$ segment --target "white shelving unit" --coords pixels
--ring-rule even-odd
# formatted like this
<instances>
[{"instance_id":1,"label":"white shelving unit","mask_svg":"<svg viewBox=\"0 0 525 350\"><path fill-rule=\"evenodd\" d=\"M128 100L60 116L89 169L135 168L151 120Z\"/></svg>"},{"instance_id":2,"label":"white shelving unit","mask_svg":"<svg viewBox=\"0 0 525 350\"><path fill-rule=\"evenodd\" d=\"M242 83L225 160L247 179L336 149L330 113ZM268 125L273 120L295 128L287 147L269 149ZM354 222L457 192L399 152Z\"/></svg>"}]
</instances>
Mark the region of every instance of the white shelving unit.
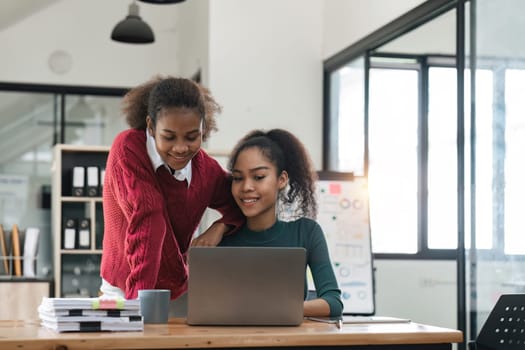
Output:
<instances>
[{"instance_id":1,"label":"white shelving unit","mask_svg":"<svg viewBox=\"0 0 525 350\"><path fill-rule=\"evenodd\" d=\"M96 196L73 196L72 185L72 172L74 166L95 166L101 169L105 168L109 147L105 146L82 146L58 144L54 148L54 156L52 168L52 230L54 242L54 289L56 297L80 296L96 296L100 285L100 259L102 251L103 221L101 186ZM78 221L85 219L90 219L89 232L89 246L81 249L76 246L70 249L65 249L63 244L64 240L64 225L65 219L74 219ZM103 181L99 179L99 185ZM78 235L75 241L78 242Z\"/></svg>"}]
</instances>

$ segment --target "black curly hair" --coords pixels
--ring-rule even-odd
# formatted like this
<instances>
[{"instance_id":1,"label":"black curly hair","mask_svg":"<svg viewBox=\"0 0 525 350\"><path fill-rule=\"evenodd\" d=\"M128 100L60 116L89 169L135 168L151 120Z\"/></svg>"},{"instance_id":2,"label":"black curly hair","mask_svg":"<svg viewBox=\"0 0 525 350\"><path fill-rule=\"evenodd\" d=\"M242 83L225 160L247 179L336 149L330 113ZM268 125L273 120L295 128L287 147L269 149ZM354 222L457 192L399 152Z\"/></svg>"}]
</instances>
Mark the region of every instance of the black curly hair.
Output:
<instances>
[{"instance_id":1,"label":"black curly hair","mask_svg":"<svg viewBox=\"0 0 525 350\"><path fill-rule=\"evenodd\" d=\"M277 176L284 170L288 173L289 180L287 188L279 194L279 199L283 205L289 209L289 218L297 218L303 216L309 217L315 219L317 214L317 203L315 193L315 186L317 178L317 174L314 169L313 164L307 151L302 142L294 134L282 129L272 129L268 131L258 130L253 130L240 140L234 148L230 156L228 164L228 169L232 171L239 155L244 150L250 148L258 148L269 161L276 166ZM278 213L283 213L284 209L281 204L278 207Z\"/></svg>"},{"instance_id":2,"label":"black curly hair","mask_svg":"<svg viewBox=\"0 0 525 350\"><path fill-rule=\"evenodd\" d=\"M156 76L150 80L134 88L127 92L123 99L122 110L130 127L135 129L146 130L146 116L150 116L154 125L156 124L158 112L164 108L177 107L189 108L195 111L201 118L204 122L203 141L206 141L212 131L217 131L216 114L221 113L221 106L216 102L208 89L190 79L173 77L170 76L166 77Z\"/></svg>"}]
</instances>

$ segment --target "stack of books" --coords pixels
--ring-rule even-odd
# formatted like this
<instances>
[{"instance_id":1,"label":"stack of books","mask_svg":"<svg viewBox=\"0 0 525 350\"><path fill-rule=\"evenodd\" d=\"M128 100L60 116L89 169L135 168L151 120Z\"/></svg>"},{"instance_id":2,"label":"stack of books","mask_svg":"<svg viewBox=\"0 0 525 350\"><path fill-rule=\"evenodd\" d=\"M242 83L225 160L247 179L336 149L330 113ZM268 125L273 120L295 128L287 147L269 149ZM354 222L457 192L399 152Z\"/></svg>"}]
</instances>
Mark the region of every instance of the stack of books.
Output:
<instances>
[{"instance_id":1,"label":"stack of books","mask_svg":"<svg viewBox=\"0 0 525 350\"><path fill-rule=\"evenodd\" d=\"M141 331L145 328L141 313L139 300L96 298L52 298L44 297L38 309L40 319L43 326L59 332L85 332L108 331Z\"/></svg>"}]
</instances>

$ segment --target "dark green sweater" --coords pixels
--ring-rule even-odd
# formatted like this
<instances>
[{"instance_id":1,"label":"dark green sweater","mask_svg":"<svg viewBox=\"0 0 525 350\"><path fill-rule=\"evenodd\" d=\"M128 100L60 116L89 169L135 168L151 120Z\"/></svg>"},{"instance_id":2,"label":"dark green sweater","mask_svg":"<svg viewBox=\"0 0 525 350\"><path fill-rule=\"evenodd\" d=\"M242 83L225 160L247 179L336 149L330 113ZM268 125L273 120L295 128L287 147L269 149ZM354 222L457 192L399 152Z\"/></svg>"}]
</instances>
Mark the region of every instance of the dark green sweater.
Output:
<instances>
[{"instance_id":1,"label":"dark green sweater","mask_svg":"<svg viewBox=\"0 0 525 350\"><path fill-rule=\"evenodd\" d=\"M278 221L269 229L262 231L252 231L245 225L238 232L224 237L220 244L222 246L260 246L283 247L302 247L306 249L307 253L307 264L310 268L318 297L326 300L330 307L330 316L338 316L342 314L343 305L340 297L341 293L336 280L331 263L327 246L324 234L320 226L316 221L306 218L302 218L295 221L288 222ZM307 285L305 282L305 299L307 294Z\"/></svg>"}]
</instances>

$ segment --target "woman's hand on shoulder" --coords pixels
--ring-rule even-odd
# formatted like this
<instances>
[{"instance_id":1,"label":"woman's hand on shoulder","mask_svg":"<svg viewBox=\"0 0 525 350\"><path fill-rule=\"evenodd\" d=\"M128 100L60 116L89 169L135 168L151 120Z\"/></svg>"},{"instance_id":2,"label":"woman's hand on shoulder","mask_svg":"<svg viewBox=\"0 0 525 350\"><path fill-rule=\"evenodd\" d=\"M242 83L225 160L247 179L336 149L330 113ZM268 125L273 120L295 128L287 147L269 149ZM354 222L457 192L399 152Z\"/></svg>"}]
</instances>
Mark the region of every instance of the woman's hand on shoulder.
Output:
<instances>
[{"instance_id":1,"label":"woman's hand on shoulder","mask_svg":"<svg viewBox=\"0 0 525 350\"><path fill-rule=\"evenodd\" d=\"M213 223L207 230L197 237L192 240L191 246L217 246L222 239L225 232L229 229L228 226L222 223Z\"/></svg>"}]
</instances>

